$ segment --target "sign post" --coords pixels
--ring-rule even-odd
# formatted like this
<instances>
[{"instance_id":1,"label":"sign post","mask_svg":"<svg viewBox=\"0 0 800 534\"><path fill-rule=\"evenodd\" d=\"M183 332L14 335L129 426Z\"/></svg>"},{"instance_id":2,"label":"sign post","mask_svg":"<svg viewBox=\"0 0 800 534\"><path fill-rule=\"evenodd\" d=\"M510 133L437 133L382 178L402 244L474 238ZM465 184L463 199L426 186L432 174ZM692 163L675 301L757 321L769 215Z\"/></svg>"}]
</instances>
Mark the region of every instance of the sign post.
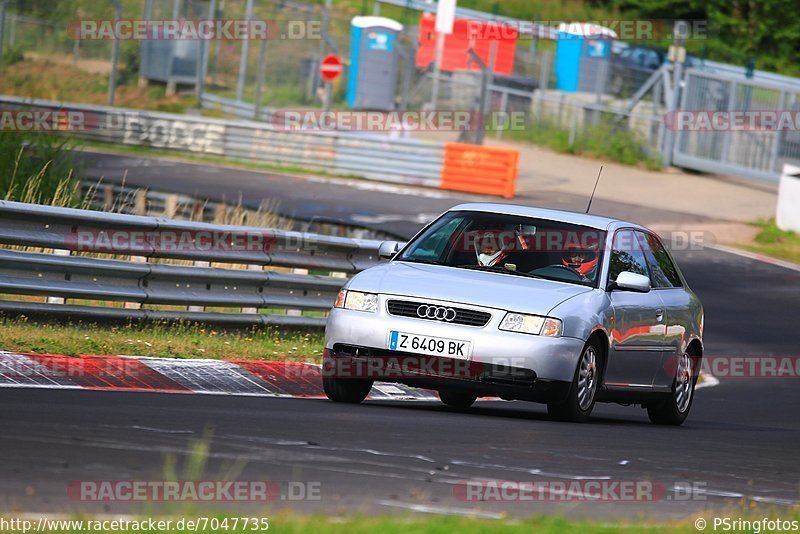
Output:
<instances>
[{"instance_id":1,"label":"sign post","mask_svg":"<svg viewBox=\"0 0 800 534\"><path fill-rule=\"evenodd\" d=\"M437 107L441 70L441 65L444 46L445 35L452 34L455 15L456 5L456 0L439 0L437 7L437 12L435 26L437 36L435 58L435 67L430 106L433 111Z\"/></svg>"},{"instance_id":2,"label":"sign post","mask_svg":"<svg viewBox=\"0 0 800 534\"><path fill-rule=\"evenodd\" d=\"M343 67L341 60L337 55L329 54L324 57L320 64L320 77L325 83L325 94L323 106L325 111L329 110L331 106L332 94L332 82L341 74Z\"/></svg>"}]
</instances>

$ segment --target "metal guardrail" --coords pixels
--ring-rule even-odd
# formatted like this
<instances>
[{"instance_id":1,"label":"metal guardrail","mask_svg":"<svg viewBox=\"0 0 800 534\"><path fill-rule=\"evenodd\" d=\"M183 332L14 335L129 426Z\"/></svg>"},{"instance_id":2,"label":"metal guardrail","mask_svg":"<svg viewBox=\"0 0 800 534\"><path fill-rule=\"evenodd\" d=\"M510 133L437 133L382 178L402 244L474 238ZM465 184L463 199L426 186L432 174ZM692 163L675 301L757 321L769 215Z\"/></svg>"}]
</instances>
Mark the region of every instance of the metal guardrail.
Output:
<instances>
[{"instance_id":1,"label":"metal guardrail","mask_svg":"<svg viewBox=\"0 0 800 534\"><path fill-rule=\"evenodd\" d=\"M0 201L0 244L53 250L49 253L0 248L0 295L24 295L46 297L46 302L12 301L0 296L0 314L53 315L74 319L101 321L111 319L140 320L179 320L240 325L261 325L324 326L325 318L320 314L303 316L302 311L324 312L330 309L347 276L377 264L380 242L262 228L231 226ZM123 307L96 306L93 301L124 303ZM89 301L86 305L67 304L67 299ZM189 260L189 264L166 263L162 260ZM165 306L177 306L184 309L169 309Z\"/></svg>"},{"instance_id":2,"label":"metal guardrail","mask_svg":"<svg viewBox=\"0 0 800 534\"><path fill-rule=\"evenodd\" d=\"M283 129L272 124L243 120L228 120L101 106L57 102L0 95L0 104L6 109L28 109L48 111L62 110L80 113L86 127L73 133L82 138L122 145L133 145L220 156L238 160L304 168L337 174L358 176L374 180L439 187L444 148L440 143L408 139L397 139L371 133Z\"/></svg>"},{"instance_id":3,"label":"metal guardrail","mask_svg":"<svg viewBox=\"0 0 800 534\"><path fill-rule=\"evenodd\" d=\"M269 225L279 228L296 230L330 236L339 236L370 240L394 240L403 239L395 233L360 225L337 218L316 215L309 220L285 213L279 203L272 204L266 201L263 210L246 207L239 203L222 202L178 193L129 186L122 183L114 184L91 180L83 180L80 185L81 198L86 209L116 213L150 216L222 224L231 217L244 222L235 224L245 224L249 220L262 221L266 218L268 223L257 222L256 226Z\"/></svg>"},{"instance_id":4,"label":"metal guardrail","mask_svg":"<svg viewBox=\"0 0 800 534\"><path fill-rule=\"evenodd\" d=\"M259 120L268 122L272 120L274 111L272 108L262 107L259 111L259 116L256 116L256 105L251 103L204 92L201 96L200 100L201 108L209 110L217 110L239 118Z\"/></svg>"}]
</instances>

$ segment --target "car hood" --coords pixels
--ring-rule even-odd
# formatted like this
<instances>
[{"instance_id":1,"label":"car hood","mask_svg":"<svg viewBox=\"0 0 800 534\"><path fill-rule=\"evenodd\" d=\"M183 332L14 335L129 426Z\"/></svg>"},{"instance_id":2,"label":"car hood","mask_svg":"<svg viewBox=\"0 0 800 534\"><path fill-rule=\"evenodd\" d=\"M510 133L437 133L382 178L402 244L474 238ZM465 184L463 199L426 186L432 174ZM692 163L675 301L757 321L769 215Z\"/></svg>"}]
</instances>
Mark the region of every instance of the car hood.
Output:
<instances>
[{"instance_id":1,"label":"car hood","mask_svg":"<svg viewBox=\"0 0 800 534\"><path fill-rule=\"evenodd\" d=\"M399 262L392 262L365 270L353 278L348 287L353 290L426 299L441 300L532 314L546 314L559 304L572 297L593 290L588 287L572 284L505 274L440 266Z\"/></svg>"}]
</instances>

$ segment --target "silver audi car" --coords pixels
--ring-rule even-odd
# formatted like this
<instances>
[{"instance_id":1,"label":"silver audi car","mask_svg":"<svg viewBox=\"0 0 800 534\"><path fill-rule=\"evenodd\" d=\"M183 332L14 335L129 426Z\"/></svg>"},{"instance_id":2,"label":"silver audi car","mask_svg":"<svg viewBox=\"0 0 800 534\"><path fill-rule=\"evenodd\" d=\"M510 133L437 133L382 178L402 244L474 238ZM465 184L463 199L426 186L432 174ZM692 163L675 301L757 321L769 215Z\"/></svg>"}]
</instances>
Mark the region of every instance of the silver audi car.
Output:
<instances>
[{"instance_id":1,"label":"silver audi car","mask_svg":"<svg viewBox=\"0 0 800 534\"><path fill-rule=\"evenodd\" d=\"M390 261L357 274L343 287L327 320L323 375L325 393L332 401L358 403L367 397L376 379L436 390L444 404L466 410L479 396L547 403L549 415L561 420L586 421L597 401L643 406L654 423L679 425L690 412L702 354L703 308L657 234L637 224L594 215L502 204L474 203L455 206L433 221L404 246L394 242L383 243L379 254Z\"/></svg>"}]
</instances>

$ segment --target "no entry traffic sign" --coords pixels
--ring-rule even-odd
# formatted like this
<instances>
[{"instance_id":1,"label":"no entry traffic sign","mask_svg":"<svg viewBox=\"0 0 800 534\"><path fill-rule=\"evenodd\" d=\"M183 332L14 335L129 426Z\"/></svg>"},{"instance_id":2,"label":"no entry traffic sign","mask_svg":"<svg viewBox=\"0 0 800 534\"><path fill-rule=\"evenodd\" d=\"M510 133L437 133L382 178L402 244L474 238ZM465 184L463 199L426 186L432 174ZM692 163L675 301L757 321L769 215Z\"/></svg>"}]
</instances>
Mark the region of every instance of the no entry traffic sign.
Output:
<instances>
[{"instance_id":1,"label":"no entry traffic sign","mask_svg":"<svg viewBox=\"0 0 800 534\"><path fill-rule=\"evenodd\" d=\"M320 75L323 80L330 82L337 78L341 73L343 69L342 63L339 57L333 54L329 54L323 58L320 67Z\"/></svg>"}]
</instances>

